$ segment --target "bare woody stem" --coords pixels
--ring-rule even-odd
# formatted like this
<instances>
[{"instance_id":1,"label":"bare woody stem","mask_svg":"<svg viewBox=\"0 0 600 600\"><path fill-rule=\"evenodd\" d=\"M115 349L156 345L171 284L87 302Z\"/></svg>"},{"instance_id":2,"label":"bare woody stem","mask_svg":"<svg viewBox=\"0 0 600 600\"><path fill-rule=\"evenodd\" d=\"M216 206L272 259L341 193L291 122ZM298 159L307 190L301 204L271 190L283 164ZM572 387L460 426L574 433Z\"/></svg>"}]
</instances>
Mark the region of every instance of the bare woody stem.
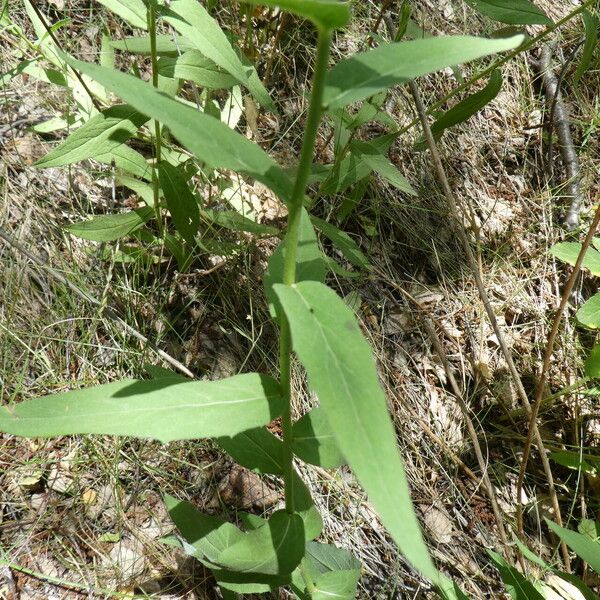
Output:
<instances>
[{"instance_id":1,"label":"bare woody stem","mask_svg":"<svg viewBox=\"0 0 600 600\"><path fill-rule=\"evenodd\" d=\"M296 280L296 262L303 203L311 167L318 128L323 110L322 103L326 72L329 58L331 30L319 29L317 52L309 107L299 165L290 201L288 205L288 226L285 244L283 283L292 286ZM286 318L282 314L280 326L280 342L279 353L280 383L283 395L287 399L286 407L282 416L282 425L284 453L283 462L286 510L290 513L294 512L293 468L291 402L291 332Z\"/></svg>"}]
</instances>

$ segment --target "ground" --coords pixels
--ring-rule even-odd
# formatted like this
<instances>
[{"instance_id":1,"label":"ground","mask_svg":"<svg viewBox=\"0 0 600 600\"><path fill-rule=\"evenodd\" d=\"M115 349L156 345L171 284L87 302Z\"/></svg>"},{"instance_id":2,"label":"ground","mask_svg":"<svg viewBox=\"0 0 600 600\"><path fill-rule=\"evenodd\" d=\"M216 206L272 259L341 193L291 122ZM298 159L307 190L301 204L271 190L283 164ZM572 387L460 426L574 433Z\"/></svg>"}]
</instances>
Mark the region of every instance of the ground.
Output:
<instances>
[{"instance_id":1,"label":"ground","mask_svg":"<svg viewBox=\"0 0 600 600\"><path fill-rule=\"evenodd\" d=\"M0 88L0 192L0 399L6 403L124 377L143 377L147 363L169 367L152 348L162 349L198 376L214 378L249 370L276 372L277 344L262 290L262 275L277 240L247 236L236 253L224 259L215 252L189 273L179 273L171 263L117 263L114 245L86 243L65 232L64 225L137 198L114 183L110 166L88 163L40 170L32 165L65 135L41 136L28 127L65 112L70 100L66 91L23 74ZM416 507L433 555L441 569L460 582L471 598L506 597L484 551L498 543L498 531L456 397L424 323L432 318L442 342L443 353L467 403L506 522L514 523L517 477L526 426L508 369L455 233L428 152L414 150L420 129L412 126L396 140L389 155L419 193L411 199L374 176L345 228L368 256L373 269L329 282L352 304L376 352L381 379L389 399ZM0 433L0 598L108 598L131 593L157 598L219 598L208 573L159 541L172 530L160 496L164 493L186 498L207 511L262 511L281 503L280 484L240 469L212 442L170 443L91 437L28 441ZM542 156L544 100L535 66L537 47L505 64L501 93L470 121L451 130L439 142L453 193L462 207L491 302L528 391L533 395L549 328L568 271L547 252L557 240L583 238L595 207L600 153L594 141L598 124L598 69L591 70L577 87L564 82L582 174L585 203L580 230L568 234L559 221L563 212L560 158L552 181L544 175ZM353 550L363 562L360 598L413 598L427 593L427 585L403 562L349 469L304 468L303 473L325 518L324 539ZM280 117L259 113L242 127L285 165L293 164L301 140L305 101L301 94L311 73L313 41L309 28L297 23L280 41L280 50L270 55L266 46L255 50L263 74L268 67L271 93L281 103ZM586 396L567 393L543 408L539 425L550 451L583 448L598 456L599 416ZM90 61L97 55L103 24L117 40L125 35L121 23L98 5L54 0L42 7L50 22L71 19L56 33L71 52ZM581 376L582 362L595 337L573 325L573 305L560 332L549 377L549 394L572 384ZM415 3L413 16L433 33L491 34L492 26L461 1ZM524 490L526 527L536 551L549 562L555 554L542 517L553 514L538 456L534 451ZM598 518L598 477L554 464L565 519ZM362 48L380 10L377 3L359 5L352 27L335 39L334 61ZM391 91L385 109L401 127L411 124L416 114L407 87ZM418 80L427 106L457 87L451 71ZM0 31L0 73L5 73L32 50L18 46L8 29ZM279 223L282 208L262 187L249 181L243 193L255 199L267 222ZM564 57L583 32L576 19L550 37ZM318 161L332 161L331 127L325 122L319 133ZM537 2L555 21L569 13L577 2ZM294 382L298 415L313 403L300 376ZM221 18L238 33L236 3L224 2ZM585 299L594 292L595 280L586 275L578 281L577 294ZM24 10L10 4L11 16L34 39ZM327 196L316 209L325 218L341 199ZM360 130L365 140L385 132L384 124ZM145 345L131 334L131 327L153 342ZM264 24L258 14L254 21L256 41ZM486 63L463 68L466 78ZM418 300L426 316L408 299Z\"/></svg>"}]
</instances>

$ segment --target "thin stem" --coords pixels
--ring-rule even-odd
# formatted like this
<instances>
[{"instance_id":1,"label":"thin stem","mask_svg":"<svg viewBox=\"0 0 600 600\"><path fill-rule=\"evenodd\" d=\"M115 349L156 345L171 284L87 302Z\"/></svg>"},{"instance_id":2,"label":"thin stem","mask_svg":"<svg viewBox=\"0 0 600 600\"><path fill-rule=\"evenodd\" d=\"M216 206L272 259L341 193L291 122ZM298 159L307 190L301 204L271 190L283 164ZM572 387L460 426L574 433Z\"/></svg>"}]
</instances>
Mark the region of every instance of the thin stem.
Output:
<instances>
[{"instance_id":1,"label":"thin stem","mask_svg":"<svg viewBox=\"0 0 600 600\"><path fill-rule=\"evenodd\" d=\"M303 202L313 157L318 128L323 109L322 102L326 72L328 63L331 38L331 30L319 29L317 52L309 107L299 165L290 201L288 205L288 228L285 242L286 246L284 261L283 284L291 286L296 282L296 261ZM285 409L282 415L282 427L284 452L283 463L286 511L294 513L294 496L293 483L294 477L292 443L292 425L291 410L292 406L291 383L291 333L286 317L281 317L279 356L280 380L283 395L287 400Z\"/></svg>"},{"instance_id":2,"label":"thin stem","mask_svg":"<svg viewBox=\"0 0 600 600\"><path fill-rule=\"evenodd\" d=\"M159 121L154 120L154 148L155 160L152 172L152 179L154 208L158 227L161 237L163 233L163 224L159 200L159 182L157 170L161 159L161 130ZM156 30L156 12L154 2L151 0L148 4L147 16L151 50L152 82L154 88L158 88L158 68L157 53Z\"/></svg>"},{"instance_id":3,"label":"thin stem","mask_svg":"<svg viewBox=\"0 0 600 600\"><path fill-rule=\"evenodd\" d=\"M530 411L527 437L523 450L523 454L516 489L518 498L520 497L534 436L537 431L537 418L542 401L555 342L562 319L587 251L591 244L600 220L600 206L596 211L594 218L581 248L572 272L563 290L560 304L556 314L548 337L541 371L537 385L535 397ZM517 502L517 532L522 538L523 534L523 516L521 504ZM561 543L562 554L568 554Z\"/></svg>"}]
</instances>

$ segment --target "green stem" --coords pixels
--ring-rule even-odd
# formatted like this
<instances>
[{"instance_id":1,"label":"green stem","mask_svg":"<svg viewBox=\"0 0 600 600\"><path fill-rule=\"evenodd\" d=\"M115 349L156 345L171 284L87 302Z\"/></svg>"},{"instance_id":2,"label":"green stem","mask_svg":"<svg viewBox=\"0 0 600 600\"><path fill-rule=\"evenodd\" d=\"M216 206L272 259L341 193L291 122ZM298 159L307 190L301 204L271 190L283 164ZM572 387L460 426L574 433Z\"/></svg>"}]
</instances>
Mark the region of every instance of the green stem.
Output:
<instances>
[{"instance_id":1,"label":"green stem","mask_svg":"<svg viewBox=\"0 0 600 600\"><path fill-rule=\"evenodd\" d=\"M159 182L157 170L159 162L161 161L161 132L160 123L154 119L154 146L155 162L153 166L152 175L153 196L155 213L158 227L161 237L164 231L159 199ZM156 13L154 1L151 0L148 4L147 16L151 50L152 82L154 88L158 88L158 68L157 53L156 30Z\"/></svg>"},{"instance_id":2,"label":"green stem","mask_svg":"<svg viewBox=\"0 0 600 600\"><path fill-rule=\"evenodd\" d=\"M323 110L322 101L331 40L331 30L319 29L317 52L309 107L299 165L290 202L288 206L288 225L284 260L283 281L284 285L293 285L296 280L296 261L303 202L312 163L317 132ZM283 463L286 511L294 513L293 465L291 408L292 404L291 385L291 336L289 324L283 315L281 319L279 356L280 382L283 394L287 401L282 420L283 444L284 448Z\"/></svg>"}]
</instances>

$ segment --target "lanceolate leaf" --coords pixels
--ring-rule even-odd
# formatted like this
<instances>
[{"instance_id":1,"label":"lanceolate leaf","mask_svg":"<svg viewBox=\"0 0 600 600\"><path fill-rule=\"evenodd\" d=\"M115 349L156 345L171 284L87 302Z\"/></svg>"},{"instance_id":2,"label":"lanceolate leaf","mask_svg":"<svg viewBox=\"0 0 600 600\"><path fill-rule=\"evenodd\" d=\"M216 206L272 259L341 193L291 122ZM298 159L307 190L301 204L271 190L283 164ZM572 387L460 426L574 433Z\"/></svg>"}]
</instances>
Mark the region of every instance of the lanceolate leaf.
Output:
<instances>
[{"instance_id":1,"label":"lanceolate leaf","mask_svg":"<svg viewBox=\"0 0 600 600\"><path fill-rule=\"evenodd\" d=\"M381 153L376 150L371 144L363 142L354 142L352 145L352 151L374 171L396 188L411 195L417 195L416 191L414 190L409 182L391 162Z\"/></svg>"},{"instance_id":2,"label":"lanceolate leaf","mask_svg":"<svg viewBox=\"0 0 600 600\"><path fill-rule=\"evenodd\" d=\"M446 67L470 61L493 53L506 51L516 47L523 41L523 36L519 35L511 38L491 40L466 36L449 36L392 43L354 56L338 63L327 75L324 104L330 108L338 108L371 96L380 91L405 82L425 74L437 71Z\"/></svg>"},{"instance_id":3,"label":"lanceolate leaf","mask_svg":"<svg viewBox=\"0 0 600 600\"><path fill-rule=\"evenodd\" d=\"M104 164L113 165L118 169L145 180L149 181L152 175L151 170L145 158L138 152L123 144L114 148L109 152L94 156L95 160Z\"/></svg>"},{"instance_id":4,"label":"lanceolate leaf","mask_svg":"<svg viewBox=\"0 0 600 600\"><path fill-rule=\"evenodd\" d=\"M200 225L200 216L198 204L195 196L189 188L185 179L178 170L166 161L161 161L158 166L159 179L170 214L176 229L189 244L194 245L196 236Z\"/></svg>"},{"instance_id":5,"label":"lanceolate leaf","mask_svg":"<svg viewBox=\"0 0 600 600\"><path fill-rule=\"evenodd\" d=\"M309 19L318 26L328 29L340 28L345 26L348 22L350 17L349 3L337 0L260 0L256 3L267 6L279 7L303 17ZM249 2L249 0L241 0L245 2Z\"/></svg>"},{"instance_id":6,"label":"lanceolate leaf","mask_svg":"<svg viewBox=\"0 0 600 600\"><path fill-rule=\"evenodd\" d=\"M73 133L59 146L46 155L35 164L39 167L56 167L91 158L95 158L99 155L109 153L136 133L140 126L149 119L129 105L124 104L111 107L91 119Z\"/></svg>"},{"instance_id":7,"label":"lanceolate leaf","mask_svg":"<svg viewBox=\"0 0 600 600\"><path fill-rule=\"evenodd\" d=\"M267 92L258 78L254 69L245 65L232 46L227 37L218 24L209 14L200 3L195 0L173 0L169 6L162 9L162 17L184 36L192 42L197 50L231 75L239 82L246 86L260 103L271 110L275 108Z\"/></svg>"},{"instance_id":8,"label":"lanceolate leaf","mask_svg":"<svg viewBox=\"0 0 600 600\"><path fill-rule=\"evenodd\" d=\"M193 42L183 37L177 37L175 42L172 35L157 35L156 41L157 45L156 49L158 55L168 55L177 56L179 52L185 52L194 48ZM111 46L115 49L125 51L131 54L151 55L151 48L150 39L147 35L140 37L127 37L121 40L115 40L111 42Z\"/></svg>"},{"instance_id":9,"label":"lanceolate leaf","mask_svg":"<svg viewBox=\"0 0 600 600\"><path fill-rule=\"evenodd\" d=\"M549 528L563 541L584 561L597 573L600 574L600 541L592 540L589 536L561 527L548 519L545 520Z\"/></svg>"},{"instance_id":10,"label":"lanceolate leaf","mask_svg":"<svg viewBox=\"0 0 600 600\"><path fill-rule=\"evenodd\" d=\"M232 87L238 83L237 79L221 69L211 60L202 55L201 53L195 50L191 50L186 52L177 58L166 57L162 57L159 61L158 65L160 74L166 77L172 77L191 81L202 87L213 89L224 89Z\"/></svg>"},{"instance_id":11,"label":"lanceolate leaf","mask_svg":"<svg viewBox=\"0 0 600 600\"><path fill-rule=\"evenodd\" d=\"M500 90L502 85L502 77L500 69L493 71L487 84L482 90L470 95L440 116L436 120L431 127L431 131L436 139L439 139L444 131L453 126L464 122L474 115L496 97ZM419 147L425 147L425 142L422 140L416 144Z\"/></svg>"},{"instance_id":12,"label":"lanceolate leaf","mask_svg":"<svg viewBox=\"0 0 600 600\"><path fill-rule=\"evenodd\" d=\"M339 448L368 494L384 523L401 550L415 568L436 583L441 581L428 553L413 508L401 458L396 443L396 436L387 408L386 398L380 386L371 349L362 334L351 309L330 289L318 282L304 281L291 286L275 285L274 290L288 319L291 330L293 347L306 369L311 387L317 394L322 407L334 432Z\"/></svg>"},{"instance_id":13,"label":"lanceolate leaf","mask_svg":"<svg viewBox=\"0 0 600 600\"><path fill-rule=\"evenodd\" d=\"M347 260L355 266L366 269L371 269L369 261L354 241L350 236L333 225L325 221L314 216L311 216L311 220L316 227L320 230L322 234L330 240L342 253Z\"/></svg>"},{"instance_id":14,"label":"lanceolate leaf","mask_svg":"<svg viewBox=\"0 0 600 600\"><path fill-rule=\"evenodd\" d=\"M344 459L339 450L335 437L322 408L316 407L306 414L293 425L293 452L305 462L326 468L335 468L345 463Z\"/></svg>"},{"instance_id":15,"label":"lanceolate leaf","mask_svg":"<svg viewBox=\"0 0 600 600\"><path fill-rule=\"evenodd\" d=\"M206 115L156 90L149 84L135 77L89 63L79 61L65 55L65 59L72 65L118 95L148 116L157 120L170 129L174 136L198 158L214 168L224 168L248 174L268 186L283 200L287 200L291 192L291 182L285 173L258 145L251 142L216 119Z\"/></svg>"},{"instance_id":16,"label":"lanceolate leaf","mask_svg":"<svg viewBox=\"0 0 600 600\"><path fill-rule=\"evenodd\" d=\"M152 216L154 211L149 206L129 212L110 215L104 215L96 216L88 220L72 224L66 227L67 231L76 236L85 239L98 242L107 242L117 240L130 234L144 225Z\"/></svg>"},{"instance_id":17,"label":"lanceolate leaf","mask_svg":"<svg viewBox=\"0 0 600 600\"><path fill-rule=\"evenodd\" d=\"M584 74L588 69L592 60L594 51L598 43L598 30L600 26L600 20L585 9L582 14L585 30L585 41L581 58L574 76L574 84L577 85Z\"/></svg>"},{"instance_id":18,"label":"lanceolate leaf","mask_svg":"<svg viewBox=\"0 0 600 600\"><path fill-rule=\"evenodd\" d=\"M182 383L179 378L165 378L153 380L126 380L84 389L38 398L7 406L0 407L0 430L11 434L30 437L49 437L73 434L100 434L155 438L163 442L181 439L234 435L246 429L266 424L281 414L283 403L277 382L267 376L256 374L245 374L218 381L196 381Z\"/></svg>"},{"instance_id":19,"label":"lanceolate leaf","mask_svg":"<svg viewBox=\"0 0 600 600\"><path fill-rule=\"evenodd\" d=\"M252 573L259 573L267 575L289 575L300 562L304 554L304 531L302 519L296 514L290 514L282 510L274 513L263 527L246 533L240 540L227 548L220 554L217 562L227 569L239 572Z\"/></svg>"},{"instance_id":20,"label":"lanceolate leaf","mask_svg":"<svg viewBox=\"0 0 600 600\"><path fill-rule=\"evenodd\" d=\"M143 0L100 0L98 1L110 10L122 18L134 27L142 29L147 29L147 10Z\"/></svg>"},{"instance_id":21,"label":"lanceolate leaf","mask_svg":"<svg viewBox=\"0 0 600 600\"><path fill-rule=\"evenodd\" d=\"M209 209L201 209L201 216L208 221L222 227L236 231L243 231L260 235L276 235L280 232L277 228L259 223L250 219L235 211L224 211Z\"/></svg>"},{"instance_id":22,"label":"lanceolate leaf","mask_svg":"<svg viewBox=\"0 0 600 600\"><path fill-rule=\"evenodd\" d=\"M544 600L544 596L537 590L533 584L529 581L515 568L511 566L498 554L488 549L488 553L491 557L499 571L502 579L510 595L513 600Z\"/></svg>"},{"instance_id":23,"label":"lanceolate leaf","mask_svg":"<svg viewBox=\"0 0 600 600\"><path fill-rule=\"evenodd\" d=\"M552 22L543 11L528 0L466 0L466 2L479 12L494 20L504 23L515 25L552 24Z\"/></svg>"}]
</instances>

